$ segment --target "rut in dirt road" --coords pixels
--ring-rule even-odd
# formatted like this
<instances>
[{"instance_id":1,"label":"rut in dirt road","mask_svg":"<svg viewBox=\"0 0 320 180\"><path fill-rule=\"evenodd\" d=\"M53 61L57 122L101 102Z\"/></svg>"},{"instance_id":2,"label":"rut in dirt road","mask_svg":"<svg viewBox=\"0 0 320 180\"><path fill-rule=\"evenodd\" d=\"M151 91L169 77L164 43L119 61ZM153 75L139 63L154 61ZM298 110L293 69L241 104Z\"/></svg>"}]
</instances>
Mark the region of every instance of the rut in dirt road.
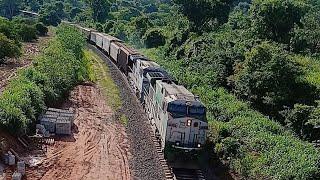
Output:
<instances>
[{"instance_id":1,"label":"rut in dirt road","mask_svg":"<svg viewBox=\"0 0 320 180\"><path fill-rule=\"evenodd\" d=\"M42 178L46 180L51 179L99 179L126 180L131 179L129 168L128 155L128 142L125 131L125 128L114 120L113 112L108 105L107 105L98 88L90 85L79 85L71 92L71 103L76 112L74 133L74 137L67 137L59 139L52 150L51 150L44 164L47 171Z\"/></svg>"}]
</instances>

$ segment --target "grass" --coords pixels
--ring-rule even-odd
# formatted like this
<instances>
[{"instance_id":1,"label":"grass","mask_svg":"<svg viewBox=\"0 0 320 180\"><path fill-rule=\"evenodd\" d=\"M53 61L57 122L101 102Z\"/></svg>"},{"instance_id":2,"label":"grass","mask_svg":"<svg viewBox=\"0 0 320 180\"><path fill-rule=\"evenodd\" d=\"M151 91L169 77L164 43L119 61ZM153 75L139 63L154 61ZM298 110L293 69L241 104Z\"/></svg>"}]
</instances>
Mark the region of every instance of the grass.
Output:
<instances>
[{"instance_id":1,"label":"grass","mask_svg":"<svg viewBox=\"0 0 320 180\"><path fill-rule=\"evenodd\" d=\"M100 87L105 98L108 103L114 111L119 110L122 105L121 99L120 96L120 92L117 86L112 79L108 68L101 58L97 55L91 50L86 49L84 52L84 58L88 59L89 79L93 82L94 82Z\"/></svg>"},{"instance_id":2,"label":"grass","mask_svg":"<svg viewBox=\"0 0 320 180\"><path fill-rule=\"evenodd\" d=\"M128 117L127 119L126 115L122 114L124 115L121 115L120 120L121 123L126 127L128 124Z\"/></svg>"}]
</instances>

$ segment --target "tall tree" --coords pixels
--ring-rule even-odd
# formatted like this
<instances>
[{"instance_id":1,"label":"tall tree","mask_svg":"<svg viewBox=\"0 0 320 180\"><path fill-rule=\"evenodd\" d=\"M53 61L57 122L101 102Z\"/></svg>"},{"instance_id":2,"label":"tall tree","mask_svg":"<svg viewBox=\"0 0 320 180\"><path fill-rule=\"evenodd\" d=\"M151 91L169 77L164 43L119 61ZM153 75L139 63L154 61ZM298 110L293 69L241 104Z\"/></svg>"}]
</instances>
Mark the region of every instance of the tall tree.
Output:
<instances>
[{"instance_id":1,"label":"tall tree","mask_svg":"<svg viewBox=\"0 0 320 180\"><path fill-rule=\"evenodd\" d=\"M196 29L201 29L203 25L210 22L211 21L215 21L219 24L223 23L227 21L230 10L231 10L232 0L174 0L174 2L181 5L182 13L187 16L190 21L193 22L195 30Z\"/></svg>"},{"instance_id":2,"label":"tall tree","mask_svg":"<svg viewBox=\"0 0 320 180\"><path fill-rule=\"evenodd\" d=\"M86 0L86 1L92 9L93 13L92 15L94 20L100 22L104 23L106 20L108 16L108 15L111 5L112 2L109 0Z\"/></svg>"},{"instance_id":3,"label":"tall tree","mask_svg":"<svg viewBox=\"0 0 320 180\"><path fill-rule=\"evenodd\" d=\"M20 0L0 0L0 7L2 12L0 13L4 16L10 19L15 15L17 14L19 10L19 6L21 5L22 1Z\"/></svg>"},{"instance_id":4,"label":"tall tree","mask_svg":"<svg viewBox=\"0 0 320 180\"><path fill-rule=\"evenodd\" d=\"M277 42L288 43L290 39L290 34L295 24L301 25L300 20L306 12L306 5L302 1L294 0L254 0L252 5L250 11L251 18L253 22L253 28L256 34L261 38L265 38L273 40Z\"/></svg>"},{"instance_id":5,"label":"tall tree","mask_svg":"<svg viewBox=\"0 0 320 180\"><path fill-rule=\"evenodd\" d=\"M237 70L235 77L235 90L237 94L251 101L255 107L259 108L260 110L269 114L276 115L278 110L285 106L289 106L300 97L296 93L300 86L298 82L298 78L301 73L301 69L296 63L292 62L284 50L276 45L268 42L264 42L256 47L246 54L245 59L240 70Z\"/></svg>"}]
</instances>

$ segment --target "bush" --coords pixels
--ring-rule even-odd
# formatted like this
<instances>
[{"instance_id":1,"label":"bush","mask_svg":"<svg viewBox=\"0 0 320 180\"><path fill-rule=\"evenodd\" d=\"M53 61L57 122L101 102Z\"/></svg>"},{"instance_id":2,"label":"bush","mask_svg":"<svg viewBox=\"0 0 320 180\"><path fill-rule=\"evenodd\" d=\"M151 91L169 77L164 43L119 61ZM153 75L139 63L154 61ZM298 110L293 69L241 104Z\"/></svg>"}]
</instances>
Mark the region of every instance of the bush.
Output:
<instances>
[{"instance_id":1,"label":"bush","mask_svg":"<svg viewBox=\"0 0 320 180\"><path fill-rule=\"evenodd\" d=\"M298 64L292 61L283 49L275 45L265 42L261 43L263 44L258 45L246 54L245 60L241 65L235 76L235 91L237 95L251 101L255 107L264 112L274 115L285 106L289 106L290 107L306 93L304 92L300 94L299 89L300 85L299 78L302 74L302 69Z\"/></svg>"},{"instance_id":2,"label":"bush","mask_svg":"<svg viewBox=\"0 0 320 180\"><path fill-rule=\"evenodd\" d=\"M42 23L37 23L35 26L36 30L38 35L43 36L47 35L48 31L48 28Z\"/></svg>"},{"instance_id":3,"label":"bush","mask_svg":"<svg viewBox=\"0 0 320 180\"><path fill-rule=\"evenodd\" d=\"M18 33L22 40L22 41L29 42L30 42L37 39L37 34L36 36L37 32L36 29L33 25L21 24L18 30Z\"/></svg>"},{"instance_id":4,"label":"bush","mask_svg":"<svg viewBox=\"0 0 320 180\"><path fill-rule=\"evenodd\" d=\"M6 57L16 57L20 55L21 53L21 49L20 47L16 45L14 41L7 38L4 34L0 33L0 65L2 62L3 64Z\"/></svg>"},{"instance_id":5,"label":"bush","mask_svg":"<svg viewBox=\"0 0 320 180\"><path fill-rule=\"evenodd\" d=\"M145 34L143 38L146 46L148 48L153 48L165 45L166 42L165 37L161 31L162 30L156 29L150 29L152 30L148 30Z\"/></svg>"},{"instance_id":6,"label":"bush","mask_svg":"<svg viewBox=\"0 0 320 180\"><path fill-rule=\"evenodd\" d=\"M57 37L49 43L49 47L34 61L34 66L18 72L18 77L10 82L0 97L0 125L7 129L11 133L18 135L28 132L30 126L35 124L37 117L41 114L45 107L45 102L47 105L53 104L66 96L73 86L80 82L86 77L86 65L81 56L84 45L84 43L81 43L83 38L79 32L68 26L60 26L57 30L58 37Z\"/></svg>"},{"instance_id":7,"label":"bush","mask_svg":"<svg viewBox=\"0 0 320 180\"><path fill-rule=\"evenodd\" d=\"M22 76L19 76L18 78L12 81L2 94L0 98L0 109L3 109L0 113L0 117L3 121L2 123L7 127L9 131L15 134L23 133L27 131L28 125L35 123L36 119L44 109L44 98L43 93L39 87L33 82ZM10 108L15 107L12 109Z\"/></svg>"},{"instance_id":8,"label":"bush","mask_svg":"<svg viewBox=\"0 0 320 180\"><path fill-rule=\"evenodd\" d=\"M300 140L287 131L279 124L265 117L261 114L249 108L247 104L236 99L236 97L228 93L221 88L213 90L204 87L195 89L195 91L202 99L208 108L209 119L211 117L209 136L209 140L216 144L215 150L218 155L229 163L232 169L243 176L247 179L313 179L320 176L320 172L318 165L318 161L320 157L320 152L309 143ZM225 122L219 121L224 120Z\"/></svg>"}]
</instances>

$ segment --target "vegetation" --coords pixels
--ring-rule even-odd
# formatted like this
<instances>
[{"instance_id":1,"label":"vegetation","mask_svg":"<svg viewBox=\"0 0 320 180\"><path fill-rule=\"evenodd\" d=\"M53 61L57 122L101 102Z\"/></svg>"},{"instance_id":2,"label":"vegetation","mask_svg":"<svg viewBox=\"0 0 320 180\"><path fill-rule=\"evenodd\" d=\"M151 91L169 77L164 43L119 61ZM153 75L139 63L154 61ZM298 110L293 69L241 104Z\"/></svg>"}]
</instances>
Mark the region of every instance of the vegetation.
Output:
<instances>
[{"instance_id":1,"label":"vegetation","mask_svg":"<svg viewBox=\"0 0 320 180\"><path fill-rule=\"evenodd\" d=\"M91 81L95 82L101 87L102 91L103 94L107 101L111 106L113 110L118 110L121 106L122 104L120 96L120 92L118 88L110 76L110 73L108 68L100 57L90 50L85 50L84 55L85 59L89 62L89 67L90 71L89 76ZM124 116L125 117L121 117L121 122L125 122L126 117Z\"/></svg>"},{"instance_id":2,"label":"vegetation","mask_svg":"<svg viewBox=\"0 0 320 180\"><path fill-rule=\"evenodd\" d=\"M15 17L11 20L9 20L5 18L0 17L0 45L1 43L0 50L0 64L5 63L6 58L14 57L18 57L21 53L21 41L26 42L35 41L38 37L37 38L36 22L32 20L30 20L24 19L20 17ZM45 28L47 27L42 27Z\"/></svg>"},{"instance_id":3,"label":"vegetation","mask_svg":"<svg viewBox=\"0 0 320 180\"><path fill-rule=\"evenodd\" d=\"M86 61L82 59L85 41L80 32L73 28L62 24L57 31L57 37L52 40L48 48L37 58L33 64L33 67L28 68L19 72L17 78L13 79L5 89L0 98L0 125L7 129L10 133L17 134L26 133L35 122L37 118L44 109L46 105L50 105L63 99L76 84L81 82L88 77ZM68 36L75 41L63 41L61 40ZM77 51L72 50L77 47Z\"/></svg>"},{"instance_id":4,"label":"vegetation","mask_svg":"<svg viewBox=\"0 0 320 180\"><path fill-rule=\"evenodd\" d=\"M15 57L20 55L20 47L15 44L13 40L8 39L4 34L0 33L0 64L4 63L6 57Z\"/></svg>"},{"instance_id":5,"label":"vegetation","mask_svg":"<svg viewBox=\"0 0 320 180\"><path fill-rule=\"evenodd\" d=\"M319 119L320 65L319 61L320 39L319 15L320 9L319 1L315 0L194 0L187 1L181 0L168 1L146 0L129 1L121 0L53 1L35 1L24 4L28 9L37 9L38 2L42 21L46 24L57 25L63 18L77 22L89 27L96 28L126 41L137 48L166 68L179 82L199 95L208 108L208 117L210 125L209 136L209 149L216 153L237 173L247 179L316 179L320 177L320 170L319 166L320 152L309 143L320 139L319 129L320 125ZM45 71L53 73L50 69L44 69L36 76L43 90L45 99L62 97L55 95L67 91L58 85L71 81L75 83L79 76L65 77L56 81L60 84L52 82L53 86L46 86L54 76L47 75ZM67 57L56 56L50 60L60 58L64 61L72 61L82 57L81 53L71 56L79 50L73 44L68 52L64 52ZM67 36L52 44L52 51L65 51L56 49L68 42L78 42ZM25 112L19 112L13 108L5 108L12 114L27 123ZM10 39L14 39L10 31L0 31ZM81 69L76 66L74 71L69 71L67 62L66 72L72 73Z\"/></svg>"}]
</instances>

